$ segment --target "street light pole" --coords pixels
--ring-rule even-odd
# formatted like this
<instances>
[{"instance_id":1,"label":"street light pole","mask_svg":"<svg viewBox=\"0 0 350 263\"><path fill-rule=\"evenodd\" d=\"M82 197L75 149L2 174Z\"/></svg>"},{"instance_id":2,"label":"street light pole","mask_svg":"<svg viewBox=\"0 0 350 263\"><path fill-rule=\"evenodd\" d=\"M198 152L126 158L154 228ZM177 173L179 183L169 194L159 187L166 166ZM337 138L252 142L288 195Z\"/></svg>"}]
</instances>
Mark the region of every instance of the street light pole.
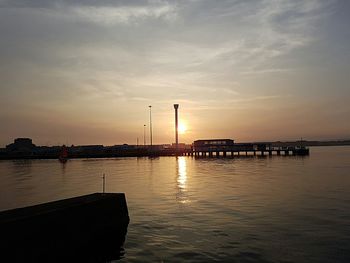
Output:
<instances>
[{"instance_id":1,"label":"street light pole","mask_svg":"<svg viewBox=\"0 0 350 263\"><path fill-rule=\"evenodd\" d=\"M152 139L152 111L151 110L152 106L150 105L149 104L150 114L150 146L152 147L153 144Z\"/></svg>"},{"instance_id":2,"label":"street light pole","mask_svg":"<svg viewBox=\"0 0 350 263\"><path fill-rule=\"evenodd\" d=\"M143 133L144 137L144 147L146 145L146 141L145 132L146 124L144 124L144 135Z\"/></svg>"}]
</instances>

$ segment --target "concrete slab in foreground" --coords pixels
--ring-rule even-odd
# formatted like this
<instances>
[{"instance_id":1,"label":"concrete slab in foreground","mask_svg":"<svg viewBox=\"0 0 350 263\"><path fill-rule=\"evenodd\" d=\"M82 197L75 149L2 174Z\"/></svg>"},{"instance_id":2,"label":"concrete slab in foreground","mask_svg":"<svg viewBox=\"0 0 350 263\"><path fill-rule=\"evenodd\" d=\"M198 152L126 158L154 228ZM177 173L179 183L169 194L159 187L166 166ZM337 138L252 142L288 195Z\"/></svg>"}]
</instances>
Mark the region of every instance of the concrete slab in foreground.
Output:
<instances>
[{"instance_id":1,"label":"concrete slab in foreground","mask_svg":"<svg viewBox=\"0 0 350 263\"><path fill-rule=\"evenodd\" d=\"M103 262L120 258L123 254L122 248L125 238L129 221L128 210L125 195L122 193L96 193L88 195L82 196L21 208L0 212L0 261L13 262L69 262L73 261L80 262Z\"/></svg>"}]
</instances>

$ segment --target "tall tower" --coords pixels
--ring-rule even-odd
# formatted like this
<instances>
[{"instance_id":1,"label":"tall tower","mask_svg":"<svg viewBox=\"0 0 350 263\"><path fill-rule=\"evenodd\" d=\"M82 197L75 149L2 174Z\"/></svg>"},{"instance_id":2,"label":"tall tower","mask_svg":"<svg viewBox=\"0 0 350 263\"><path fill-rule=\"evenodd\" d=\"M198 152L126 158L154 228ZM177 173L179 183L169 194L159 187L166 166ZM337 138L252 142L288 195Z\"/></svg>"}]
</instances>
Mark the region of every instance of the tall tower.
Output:
<instances>
[{"instance_id":1,"label":"tall tower","mask_svg":"<svg viewBox=\"0 0 350 263\"><path fill-rule=\"evenodd\" d=\"M175 114L175 130L176 146L176 151L178 151L178 110L179 104L174 104Z\"/></svg>"}]
</instances>

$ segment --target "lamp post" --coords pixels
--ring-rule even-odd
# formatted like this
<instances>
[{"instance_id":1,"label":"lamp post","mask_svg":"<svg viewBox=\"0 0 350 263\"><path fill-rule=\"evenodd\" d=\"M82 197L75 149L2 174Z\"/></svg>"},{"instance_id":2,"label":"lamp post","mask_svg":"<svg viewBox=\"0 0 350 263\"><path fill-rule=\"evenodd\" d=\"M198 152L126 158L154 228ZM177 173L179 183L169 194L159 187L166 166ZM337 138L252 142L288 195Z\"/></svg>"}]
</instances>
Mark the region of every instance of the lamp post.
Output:
<instances>
[{"instance_id":1,"label":"lamp post","mask_svg":"<svg viewBox=\"0 0 350 263\"><path fill-rule=\"evenodd\" d=\"M146 141L145 132L146 124L144 124L144 135L143 133L144 141L144 147L146 145Z\"/></svg>"},{"instance_id":2,"label":"lamp post","mask_svg":"<svg viewBox=\"0 0 350 263\"><path fill-rule=\"evenodd\" d=\"M150 145L152 149L153 142L152 141L152 111L151 110L152 106L150 105L149 104L150 114Z\"/></svg>"}]
</instances>

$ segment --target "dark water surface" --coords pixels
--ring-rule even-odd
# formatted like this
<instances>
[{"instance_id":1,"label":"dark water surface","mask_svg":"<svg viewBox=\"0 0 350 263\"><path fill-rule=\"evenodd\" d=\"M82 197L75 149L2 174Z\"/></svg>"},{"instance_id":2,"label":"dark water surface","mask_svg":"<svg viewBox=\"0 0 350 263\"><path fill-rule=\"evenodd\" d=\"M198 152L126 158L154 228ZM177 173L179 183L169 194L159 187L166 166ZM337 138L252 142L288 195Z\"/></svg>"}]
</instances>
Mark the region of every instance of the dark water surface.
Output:
<instances>
[{"instance_id":1,"label":"dark water surface","mask_svg":"<svg viewBox=\"0 0 350 263\"><path fill-rule=\"evenodd\" d=\"M106 173L106 191L111 192L126 192L131 221L129 226L125 248L124 262L350 262L350 147L313 147L309 157L290 157L218 159L196 159L191 157L131 158L101 159L82 159L70 160L64 165L55 160L30 160L0 161L0 210L20 207L95 192L102 191L102 174Z\"/></svg>"}]
</instances>

